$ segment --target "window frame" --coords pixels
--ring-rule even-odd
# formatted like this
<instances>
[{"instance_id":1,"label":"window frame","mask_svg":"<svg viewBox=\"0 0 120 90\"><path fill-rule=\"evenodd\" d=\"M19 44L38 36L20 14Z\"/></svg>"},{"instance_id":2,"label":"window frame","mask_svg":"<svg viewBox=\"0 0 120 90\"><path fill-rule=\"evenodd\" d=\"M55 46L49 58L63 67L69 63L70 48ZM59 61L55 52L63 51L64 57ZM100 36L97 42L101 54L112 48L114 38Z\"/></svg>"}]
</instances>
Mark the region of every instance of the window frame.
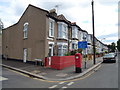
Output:
<instances>
[{"instance_id":1,"label":"window frame","mask_svg":"<svg viewBox=\"0 0 120 90\"><path fill-rule=\"evenodd\" d=\"M58 22L58 38L63 39L69 40L68 39L68 25L66 23L62 22Z\"/></svg>"},{"instance_id":2,"label":"window frame","mask_svg":"<svg viewBox=\"0 0 120 90\"><path fill-rule=\"evenodd\" d=\"M55 24L54 26L55 22L54 24L55 21L53 19L49 18L49 37L54 37L54 30ZM51 28L51 26L52 26L52 27ZM52 33L51 34L51 32L52 32Z\"/></svg>"},{"instance_id":3,"label":"window frame","mask_svg":"<svg viewBox=\"0 0 120 90\"><path fill-rule=\"evenodd\" d=\"M67 43L58 42L57 44L58 46L58 56L64 56L64 55L67 51L68 50L68 46ZM59 54L59 52L60 52L60 53Z\"/></svg>"},{"instance_id":4,"label":"window frame","mask_svg":"<svg viewBox=\"0 0 120 90\"><path fill-rule=\"evenodd\" d=\"M23 33L23 38L26 39L28 38L28 27L29 23L27 21L25 24L24 22Z\"/></svg>"},{"instance_id":5,"label":"window frame","mask_svg":"<svg viewBox=\"0 0 120 90\"><path fill-rule=\"evenodd\" d=\"M76 26L72 26L72 38L77 38L78 40L79 32L79 31L77 27Z\"/></svg>"}]
</instances>

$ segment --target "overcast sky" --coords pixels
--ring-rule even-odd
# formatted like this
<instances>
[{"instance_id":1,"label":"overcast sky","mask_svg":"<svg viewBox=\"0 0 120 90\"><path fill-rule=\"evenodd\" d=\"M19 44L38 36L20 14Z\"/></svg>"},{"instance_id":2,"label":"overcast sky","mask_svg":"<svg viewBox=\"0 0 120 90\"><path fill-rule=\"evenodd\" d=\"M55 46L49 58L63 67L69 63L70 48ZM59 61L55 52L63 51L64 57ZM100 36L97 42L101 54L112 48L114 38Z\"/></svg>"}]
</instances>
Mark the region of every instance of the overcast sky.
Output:
<instances>
[{"instance_id":1,"label":"overcast sky","mask_svg":"<svg viewBox=\"0 0 120 90\"><path fill-rule=\"evenodd\" d=\"M87 31L90 34L92 34L92 10L91 1L93 0L0 0L0 17L3 23L5 28L12 25L13 24L17 22L29 4L30 4L34 5L38 7L49 11L51 9L55 8L55 4L56 5L60 6L57 9L58 15L61 14L63 14L68 20L72 22L76 22L82 29ZM111 44L109 43L116 42L118 39L118 1L120 0L94 0L95 18L95 36L100 40L106 44ZM106 39L103 39L104 38Z\"/></svg>"}]
</instances>

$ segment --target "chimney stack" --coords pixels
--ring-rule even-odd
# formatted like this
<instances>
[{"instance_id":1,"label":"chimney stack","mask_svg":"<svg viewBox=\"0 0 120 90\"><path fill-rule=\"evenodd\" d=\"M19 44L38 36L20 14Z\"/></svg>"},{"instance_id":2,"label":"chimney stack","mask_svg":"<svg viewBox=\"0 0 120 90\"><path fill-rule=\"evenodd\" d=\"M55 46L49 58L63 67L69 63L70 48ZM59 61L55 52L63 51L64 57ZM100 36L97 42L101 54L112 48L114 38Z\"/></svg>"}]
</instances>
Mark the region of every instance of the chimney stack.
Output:
<instances>
[{"instance_id":1,"label":"chimney stack","mask_svg":"<svg viewBox=\"0 0 120 90\"><path fill-rule=\"evenodd\" d=\"M57 16L56 9L53 9L49 10L50 15L55 16Z\"/></svg>"}]
</instances>

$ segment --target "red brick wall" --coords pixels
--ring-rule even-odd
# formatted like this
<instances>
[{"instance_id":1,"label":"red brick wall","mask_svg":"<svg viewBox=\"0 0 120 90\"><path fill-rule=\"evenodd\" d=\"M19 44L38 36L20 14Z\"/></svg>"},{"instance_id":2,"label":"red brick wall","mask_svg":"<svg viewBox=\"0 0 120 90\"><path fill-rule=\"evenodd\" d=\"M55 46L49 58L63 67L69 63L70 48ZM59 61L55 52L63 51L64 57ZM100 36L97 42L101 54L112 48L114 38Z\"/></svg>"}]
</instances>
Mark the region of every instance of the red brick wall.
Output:
<instances>
[{"instance_id":1,"label":"red brick wall","mask_svg":"<svg viewBox=\"0 0 120 90\"><path fill-rule=\"evenodd\" d=\"M64 68L69 67L73 65L75 65L75 56L52 56L51 59L51 68L55 69L60 70Z\"/></svg>"}]
</instances>

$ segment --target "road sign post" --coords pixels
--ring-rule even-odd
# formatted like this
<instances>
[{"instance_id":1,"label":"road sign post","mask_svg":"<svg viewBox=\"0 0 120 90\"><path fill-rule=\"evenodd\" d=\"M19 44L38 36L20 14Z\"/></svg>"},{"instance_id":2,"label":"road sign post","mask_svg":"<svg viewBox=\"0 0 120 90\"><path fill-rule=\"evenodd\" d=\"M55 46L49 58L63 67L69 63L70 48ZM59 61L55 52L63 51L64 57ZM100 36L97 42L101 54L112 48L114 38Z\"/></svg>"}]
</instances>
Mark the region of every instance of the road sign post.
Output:
<instances>
[{"instance_id":1,"label":"road sign post","mask_svg":"<svg viewBox=\"0 0 120 90\"><path fill-rule=\"evenodd\" d=\"M85 54L84 53L85 57L85 70L87 65L86 58L86 49L87 47L88 49L87 44L88 46L87 41L82 41L78 42L78 48L82 48L83 49Z\"/></svg>"}]
</instances>

